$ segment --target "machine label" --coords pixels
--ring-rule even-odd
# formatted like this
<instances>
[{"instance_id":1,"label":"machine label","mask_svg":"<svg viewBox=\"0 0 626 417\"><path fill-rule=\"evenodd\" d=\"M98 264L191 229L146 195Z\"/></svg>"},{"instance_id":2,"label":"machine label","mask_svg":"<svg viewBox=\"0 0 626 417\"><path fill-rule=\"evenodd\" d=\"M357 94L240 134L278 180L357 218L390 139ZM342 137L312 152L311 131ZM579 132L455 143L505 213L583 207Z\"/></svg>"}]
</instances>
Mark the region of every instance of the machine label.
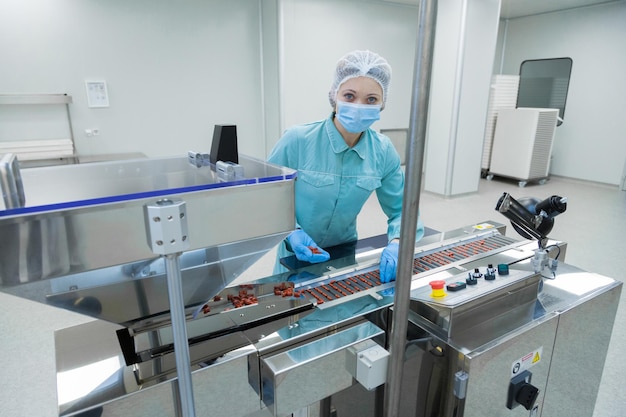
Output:
<instances>
[{"instance_id":1,"label":"machine label","mask_svg":"<svg viewBox=\"0 0 626 417\"><path fill-rule=\"evenodd\" d=\"M511 370L511 377L512 377L524 371L529 369L533 366L541 361L543 351L543 347L539 347L539 348L525 355L512 363Z\"/></svg>"}]
</instances>

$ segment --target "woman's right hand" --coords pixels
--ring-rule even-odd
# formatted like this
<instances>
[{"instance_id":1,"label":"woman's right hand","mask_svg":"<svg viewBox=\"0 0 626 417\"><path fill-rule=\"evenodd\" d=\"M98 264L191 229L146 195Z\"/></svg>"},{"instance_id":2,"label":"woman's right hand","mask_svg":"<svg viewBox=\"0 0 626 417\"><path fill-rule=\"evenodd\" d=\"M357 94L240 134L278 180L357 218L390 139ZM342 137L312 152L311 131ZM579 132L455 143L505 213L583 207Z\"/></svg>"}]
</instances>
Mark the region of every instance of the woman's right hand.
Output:
<instances>
[{"instance_id":1,"label":"woman's right hand","mask_svg":"<svg viewBox=\"0 0 626 417\"><path fill-rule=\"evenodd\" d=\"M291 233L287 238L287 240L298 260L313 263L317 263L326 261L330 259L329 253L319 247L307 233L300 229L298 229Z\"/></svg>"}]
</instances>

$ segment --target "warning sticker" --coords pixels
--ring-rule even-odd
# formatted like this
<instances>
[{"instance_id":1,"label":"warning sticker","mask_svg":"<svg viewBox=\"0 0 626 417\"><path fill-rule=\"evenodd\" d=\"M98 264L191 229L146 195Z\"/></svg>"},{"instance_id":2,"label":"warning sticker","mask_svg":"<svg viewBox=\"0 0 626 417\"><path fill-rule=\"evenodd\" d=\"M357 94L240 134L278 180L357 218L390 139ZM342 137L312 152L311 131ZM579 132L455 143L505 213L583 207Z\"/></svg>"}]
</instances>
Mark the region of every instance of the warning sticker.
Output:
<instances>
[{"instance_id":1,"label":"warning sticker","mask_svg":"<svg viewBox=\"0 0 626 417\"><path fill-rule=\"evenodd\" d=\"M495 226L489 223L480 223L482 224L477 224L473 226L474 229L481 230L490 229L495 227Z\"/></svg>"},{"instance_id":2,"label":"warning sticker","mask_svg":"<svg viewBox=\"0 0 626 417\"><path fill-rule=\"evenodd\" d=\"M512 377L530 368L541 361L543 352L543 347L539 347L539 348L525 355L512 363L511 370L511 377Z\"/></svg>"}]
</instances>

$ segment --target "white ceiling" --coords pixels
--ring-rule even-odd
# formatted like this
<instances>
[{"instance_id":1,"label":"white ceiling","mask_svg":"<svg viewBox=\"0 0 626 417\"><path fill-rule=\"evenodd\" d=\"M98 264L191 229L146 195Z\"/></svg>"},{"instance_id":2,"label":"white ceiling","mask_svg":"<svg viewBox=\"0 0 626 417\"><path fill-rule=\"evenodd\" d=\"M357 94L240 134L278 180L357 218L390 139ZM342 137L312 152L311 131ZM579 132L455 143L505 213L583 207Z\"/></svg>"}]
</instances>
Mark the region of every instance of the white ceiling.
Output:
<instances>
[{"instance_id":1,"label":"white ceiling","mask_svg":"<svg viewBox=\"0 0 626 417\"><path fill-rule=\"evenodd\" d=\"M509 19L513 18L533 15L550 12L575 8L604 3L609 3L616 0L502 0L501 13L501 18ZM419 4L420 0L382 0L384 1L416 5Z\"/></svg>"}]
</instances>

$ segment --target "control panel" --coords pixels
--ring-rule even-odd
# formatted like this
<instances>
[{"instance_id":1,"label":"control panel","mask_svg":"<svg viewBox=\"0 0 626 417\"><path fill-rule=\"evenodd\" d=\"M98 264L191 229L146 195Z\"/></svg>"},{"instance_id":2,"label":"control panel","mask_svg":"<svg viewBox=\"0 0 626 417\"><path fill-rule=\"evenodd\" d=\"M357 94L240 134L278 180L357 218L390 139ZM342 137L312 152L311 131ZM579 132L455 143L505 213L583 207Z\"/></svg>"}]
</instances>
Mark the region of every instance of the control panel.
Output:
<instances>
[{"instance_id":1,"label":"control panel","mask_svg":"<svg viewBox=\"0 0 626 417\"><path fill-rule=\"evenodd\" d=\"M510 269L508 265L489 265L485 267L477 268L442 279L434 279L411 291L411 310L419 315L417 320L432 331L451 337L466 333L471 329L489 327L492 320L506 318L507 323L519 324L532 319L542 276L532 271Z\"/></svg>"},{"instance_id":2,"label":"control panel","mask_svg":"<svg viewBox=\"0 0 626 417\"><path fill-rule=\"evenodd\" d=\"M411 296L413 300L437 304L449 307L453 307L481 297L490 293L496 292L515 284L529 279L537 274L531 271L511 269L505 264L494 266L490 264L483 268L476 268L472 271L465 272L444 280L436 280L430 281L428 286L419 287L411 291Z\"/></svg>"}]
</instances>

